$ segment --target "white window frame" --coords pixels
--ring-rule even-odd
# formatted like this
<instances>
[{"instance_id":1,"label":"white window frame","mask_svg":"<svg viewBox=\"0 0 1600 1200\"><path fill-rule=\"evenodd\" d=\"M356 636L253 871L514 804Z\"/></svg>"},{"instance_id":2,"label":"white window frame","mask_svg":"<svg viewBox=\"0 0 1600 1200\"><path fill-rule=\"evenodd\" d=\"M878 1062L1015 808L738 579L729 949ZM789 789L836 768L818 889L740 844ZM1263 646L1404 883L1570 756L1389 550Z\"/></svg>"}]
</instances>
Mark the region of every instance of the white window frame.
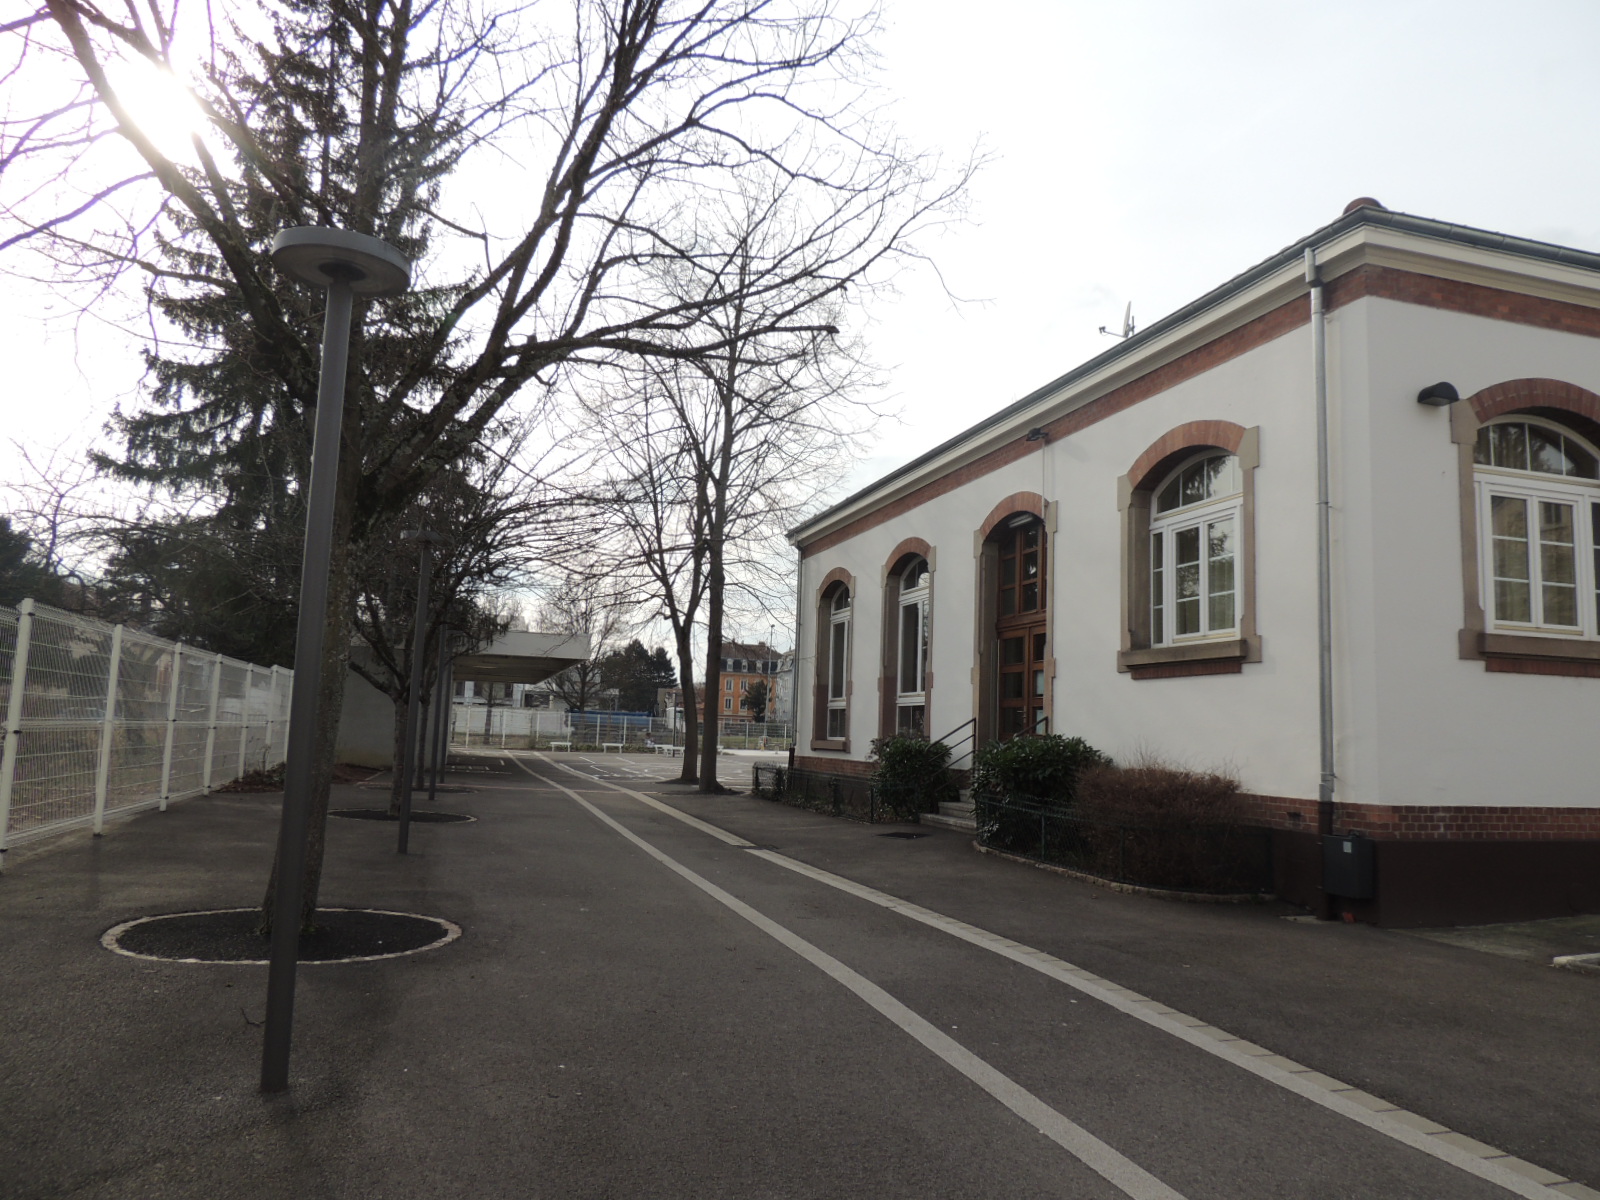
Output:
<instances>
[{"instance_id":1,"label":"white window frame","mask_svg":"<svg viewBox=\"0 0 1600 1200\"><path fill-rule=\"evenodd\" d=\"M1600 583L1594 525L1600 502L1600 481L1473 462L1477 516L1479 581L1486 626L1491 632L1589 641L1600 640ZM1540 501L1571 506L1574 511L1574 543L1576 599L1579 623L1575 626L1546 623L1537 510ZM1493 500L1497 495L1528 503L1528 556L1530 621L1504 619L1498 611ZM1501 424L1534 425L1558 434L1600 459L1600 450L1565 426L1519 413L1483 425L1483 431Z\"/></svg>"},{"instance_id":2,"label":"white window frame","mask_svg":"<svg viewBox=\"0 0 1600 1200\"><path fill-rule=\"evenodd\" d=\"M847 588L842 588L830 598L828 605L829 633L827 641L828 658L826 665L826 740L835 741L847 739L849 723L848 703L851 631L852 598Z\"/></svg>"},{"instance_id":3,"label":"white window frame","mask_svg":"<svg viewBox=\"0 0 1600 1200\"><path fill-rule=\"evenodd\" d=\"M1168 474L1152 492L1149 533L1150 575L1150 646L1157 647L1239 638L1243 622L1243 566L1244 560L1243 473L1236 455L1209 450L1191 456ZM1234 489L1159 513L1154 510L1164 489L1187 468L1213 458L1233 459ZM1176 633L1178 590L1178 540L1181 534L1196 529L1201 555L1198 564L1199 629L1183 634ZM1232 520L1231 590L1213 594L1213 575L1216 560L1204 552L1209 543L1209 532L1215 525ZM1232 594L1232 621L1227 626L1213 625L1211 609L1214 596Z\"/></svg>"},{"instance_id":4,"label":"white window frame","mask_svg":"<svg viewBox=\"0 0 1600 1200\"><path fill-rule=\"evenodd\" d=\"M913 572L920 569L922 582L914 587L900 589L893 635L895 639L894 674L896 699L895 714L895 732L903 732L909 729L903 710L922 708L923 733L927 726L927 676L929 649L928 640L932 574L926 561L919 556L900 573L902 580L911 576ZM906 615L909 609L913 614L912 632L914 640L912 666L914 670L913 688L906 690Z\"/></svg>"}]
</instances>

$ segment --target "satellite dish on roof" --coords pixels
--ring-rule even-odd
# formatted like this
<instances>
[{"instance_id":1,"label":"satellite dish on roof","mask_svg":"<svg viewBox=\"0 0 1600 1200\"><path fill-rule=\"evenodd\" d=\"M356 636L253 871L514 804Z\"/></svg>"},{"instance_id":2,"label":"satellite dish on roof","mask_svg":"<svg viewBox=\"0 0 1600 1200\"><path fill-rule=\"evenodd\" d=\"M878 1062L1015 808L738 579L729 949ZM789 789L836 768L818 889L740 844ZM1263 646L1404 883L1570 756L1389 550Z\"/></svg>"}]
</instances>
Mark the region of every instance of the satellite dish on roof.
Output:
<instances>
[{"instance_id":1,"label":"satellite dish on roof","mask_svg":"<svg viewBox=\"0 0 1600 1200\"><path fill-rule=\"evenodd\" d=\"M1135 331L1135 324L1131 314L1131 300L1126 307L1120 333L1103 326L1099 327L1100 333L1125 339L1131 337Z\"/></svg>"}]
</instances>

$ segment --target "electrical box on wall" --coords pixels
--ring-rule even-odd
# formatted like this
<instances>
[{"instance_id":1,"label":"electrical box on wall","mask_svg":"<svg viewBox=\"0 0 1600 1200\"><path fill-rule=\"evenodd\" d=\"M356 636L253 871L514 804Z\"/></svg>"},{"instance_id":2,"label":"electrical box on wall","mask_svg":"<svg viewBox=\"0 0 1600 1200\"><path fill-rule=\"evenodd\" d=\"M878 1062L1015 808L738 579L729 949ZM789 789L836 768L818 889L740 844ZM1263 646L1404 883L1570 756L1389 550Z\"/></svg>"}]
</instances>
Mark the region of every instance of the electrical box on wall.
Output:
<instances>
[{"instance_id":1,"label":"electrical box on wall","mask_svg":"<svg viewBox=\"0 0 1600 1200\"><path fill-rule=\"evenodd\" d=\"M1322 838L1323 860L1323 890L1328 894L1349 899L1361 900L1372 899L1375 894L1375 842L1358 834L1342 835L1327 835Z\"/></svg>"}]
</instances>

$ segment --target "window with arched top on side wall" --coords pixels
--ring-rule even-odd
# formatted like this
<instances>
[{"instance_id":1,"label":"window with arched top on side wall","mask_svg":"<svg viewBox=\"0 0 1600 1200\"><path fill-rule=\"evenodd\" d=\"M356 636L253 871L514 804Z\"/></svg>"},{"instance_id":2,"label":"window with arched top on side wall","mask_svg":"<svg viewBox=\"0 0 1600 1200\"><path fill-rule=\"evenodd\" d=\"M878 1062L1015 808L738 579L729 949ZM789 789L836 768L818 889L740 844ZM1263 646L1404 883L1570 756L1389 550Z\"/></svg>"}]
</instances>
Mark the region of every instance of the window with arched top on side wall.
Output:
<instances>
[{"instance_id":1,"label":"window with arched top on side wall","mask_svg":"<svg viewBox=\"0 0 1600 1200\"><path fill-rule=\"evenodd\" d=\"M817 600L817 646L813 712L812 749L848 751L850 722L852 625L854 606L854 581L843 570L835 569L824 580Z\"/></svg>"},{"instance_id":2,"label":"window with arched top on side wall","mask_svg":"<svg viewBox=\"0 0 1600 1200\"><path fill-rule=\"evenodd\" d=\"M1195 421L1170 431L1146 449L1119 483L1119 504L1123 519L1123 624L1117 668L1139 679L1236 672L1260 658L1260 639L1255 622L1254 477L1259 461L1259 432L1227 421Z\"/></svg>"},{"instance_id":3,"label":"window with arched top on side wall","mask_svg":"<svg viewBox=\"0 0 1600 1200\"><path fill-rule=\"evenodd\" d=\"M1600 676L1600 396L1560 381L1532 379L1494 385L1452 406L1451 429L1461 460L1462 551L1465 618L1461 638L1461 657L1484 660L1488 670L1525 673Z\"/></svg>"}]
</instances>

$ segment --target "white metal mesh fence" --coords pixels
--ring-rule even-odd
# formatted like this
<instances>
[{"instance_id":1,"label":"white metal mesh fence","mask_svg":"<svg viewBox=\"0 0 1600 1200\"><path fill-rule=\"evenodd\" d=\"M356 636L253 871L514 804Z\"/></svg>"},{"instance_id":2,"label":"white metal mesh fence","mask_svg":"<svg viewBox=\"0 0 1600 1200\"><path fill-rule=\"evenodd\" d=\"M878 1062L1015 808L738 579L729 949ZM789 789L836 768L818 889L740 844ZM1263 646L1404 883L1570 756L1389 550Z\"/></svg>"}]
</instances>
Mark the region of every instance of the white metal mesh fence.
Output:
<instances>
[{"instance_id":1,"label":"white metal mesh fence","mask_svg":"<svg viewBox=\"0 0 1600 1200\"><path fill-rule=\"evenodd\" d=\"M84 824L100 830L107 815L182 799L283 760L291 672L253 666L24 600L17 609L0 607L0 709L5 719L0 770L0 851L13 844Z\"/></svg>"},{"instance_id":2,"label":"white metal mesh fence","mask_svg":"<svg viewBox=\"0 0 1600 1200\"><path fill-rule=\"evenodd\" d=\"M452 710L452 744L529 749L649 750L683 745L684 731L669 720L629 714L594 712L580 713L455 703ZM791 724L724 719L719 722L719 745L724 749L787 750L793 740Z\"/></svg>"}]
</instances>

